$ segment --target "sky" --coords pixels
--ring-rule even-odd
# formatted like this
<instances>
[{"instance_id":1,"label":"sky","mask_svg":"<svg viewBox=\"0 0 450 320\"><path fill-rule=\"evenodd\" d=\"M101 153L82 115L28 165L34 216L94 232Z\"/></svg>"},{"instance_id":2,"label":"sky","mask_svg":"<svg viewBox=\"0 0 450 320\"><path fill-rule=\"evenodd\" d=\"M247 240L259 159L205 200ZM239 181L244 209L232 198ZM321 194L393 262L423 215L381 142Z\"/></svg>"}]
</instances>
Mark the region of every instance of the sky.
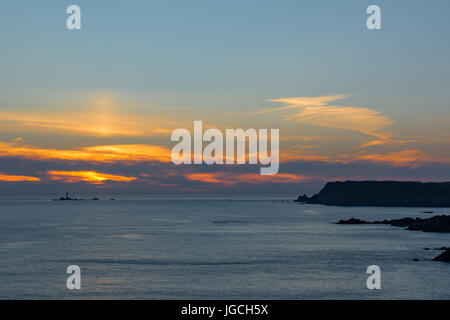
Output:
<instances>
[{"instance_id":1,"label":"sky","mask_svg":"<svg viewBox=\"0 0 450 320\"><path fill-rule=\"evenodd\" d=\"M294 197L301 193L314 194L328 181L365 180L450 181L450 80L450 37L450 2L413 0L283 1L266 0L192 1L17 1L0 2L0 195L59 194L64 191L80 194L140 194L160 196L224 196L249 195ZM230 128L280 128L280 170L276 176L261 176L257 165L174 165L171 161L171 133L178 128L193 130L193 120L202 120L205 127L223 130ZM366 8L373 3L381 7L382 30L368 30ZM66 8L74 3L81 8L81 30L68 30Z\"/></svg>"}]
</instances>

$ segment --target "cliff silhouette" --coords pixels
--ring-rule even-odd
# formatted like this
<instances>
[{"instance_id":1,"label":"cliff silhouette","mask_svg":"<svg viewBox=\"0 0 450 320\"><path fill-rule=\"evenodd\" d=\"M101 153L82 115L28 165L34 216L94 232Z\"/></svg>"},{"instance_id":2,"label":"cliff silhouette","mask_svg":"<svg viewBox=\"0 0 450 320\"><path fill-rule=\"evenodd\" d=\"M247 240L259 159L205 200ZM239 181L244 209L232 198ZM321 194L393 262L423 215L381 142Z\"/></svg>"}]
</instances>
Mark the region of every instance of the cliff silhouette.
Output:
<instances>
[{"instance_id":1,"label":"cliff silhouette","mask_svg":"<svg viewBox=\"0 0 450 320\"><path fill-rule=\"evenodd\" d=\"M343 182L328 182L319 193L311 197L304 195L299 197L294 201L310 204L317 204L341 206L373 206L406 207L450 207L450 182L444 182L440 183L432 182L428 183L416 182L382 181L347 181Z\"/></svg>"}]
</instances>

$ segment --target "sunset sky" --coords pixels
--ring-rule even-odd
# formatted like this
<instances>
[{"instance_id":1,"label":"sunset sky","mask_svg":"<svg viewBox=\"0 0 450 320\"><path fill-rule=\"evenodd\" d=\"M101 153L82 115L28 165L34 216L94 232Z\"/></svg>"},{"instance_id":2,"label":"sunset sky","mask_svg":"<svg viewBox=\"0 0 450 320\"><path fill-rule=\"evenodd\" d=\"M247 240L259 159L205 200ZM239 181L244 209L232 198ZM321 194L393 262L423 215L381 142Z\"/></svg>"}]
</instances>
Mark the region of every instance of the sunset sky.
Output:
<instances>
[{"instance_id":1,"label":"sunset sky","mask_svg":"<svg viewBox=\"0 0 450 320\"><path fill-rule=\"evenodd\" d=\"M450 40L449 1L380 1L332 1L268 0L212 1L29 1L17 0L0 3L0 195L61 194L66 191L79 194L208 195L267 195L293 197L301 193L314 194L328 180L397 180L450 181ZM202 120L205 127L224 130L228 128L280 128L280 170L277 176L260 176L259 166L241 165L212 166L198 165L175 166L170 161L171 132L179 127L193 131L193 120ZM382 8L382 30L369 31L366 27L366 7L376 3ZM70 31L65 26L67 5L78 4L82 12L82 30Z\"/></svg>"}]
</instances>

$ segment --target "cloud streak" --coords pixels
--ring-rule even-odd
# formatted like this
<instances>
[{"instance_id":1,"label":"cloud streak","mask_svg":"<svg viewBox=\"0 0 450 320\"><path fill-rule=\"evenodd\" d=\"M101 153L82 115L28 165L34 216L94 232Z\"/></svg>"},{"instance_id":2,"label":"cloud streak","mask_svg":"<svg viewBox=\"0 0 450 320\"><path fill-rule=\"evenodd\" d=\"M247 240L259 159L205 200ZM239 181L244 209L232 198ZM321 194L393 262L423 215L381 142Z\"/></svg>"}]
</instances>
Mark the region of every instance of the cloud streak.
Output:
<instances>
[{"instance_id":1,"label":"cloud streak","mask_svg":"<svg viewBox=\"0 0 450 320\"><path fill-rule=\"evenodd\" d=\"M94 171L48 171L48 175L50 176L50 180L57 181L61 181L69 183L73 183L82 181L87 182L94 184L102 184L108 181L125 182L129 182L133 181L137 179L136 177L132 177L117 175L102 173Z\"/></svg>"},{"instance_id":2,"label":"cloud streak","mask_svg":"<svg viewBox=\"0 0 450 320\"><path fill-rule=\"evenodd\" d=\"M375 110L362 107L330 105L330 102L346 98L349 95L329 95L331 96L307 97L300 97L273 99L268 101L279 102L286 104L285 106L258 111L257 113L261 113L284 112L284 120L302 123L308 123L331 128L349 130L362 133L377 139L373 144L378 144L389 141L393 135L383 130L394 122L391 118Z\"/></svg>"},{"instance_id":3,"label":"cloud streak","mask_svg":"<svg viewBox=\"0 0 450 320\"><path fill-rule=\"evenodd\" d=\"M105 145L86 147L75 149L65 149L45 148L34 146L25 145L18 143L0 142L0 157L18 157L30 159L49 160L81 161L90 162L110 163L119 162L143 162L148 161L171 162L170 149L162 146L141 144L117 145Z\"/></svg>"},{"instance_id":4,"label":"cloud streak","mask_svg":"<svg viewBox=\"0 0 450 320\"><path fill-rule=\"evenodd\" d=\"M311 181L312 178L301 175L286 173L280 173L276 175L270 176L263 176L258 174L244 173L236 174L232 174L228 172L218 172L214 173L188 173L183 176L189 181L196 181L205 183L220 184L224 186L233 186L239 183L255 184L259 185L267 183L280 183L287 184L303 182L307 181Z\"/></svg>"},{"instance_id":5,"label":"cloud streak","mask_svg":"<svg viewBox=\"0 0 450 320\"><path fill-rule=\"evenodd\" d=\"M109 111L97 111L95 112L82 112L74 113L66 112L65 114L44 112L37 114L32 113L6 112L0 112L0 117L2 125L1 131L49 133L103 137L113 137L128 136L133 137L153 135L154 136L169 134L174 124L163 119L132 117L128 115L120 114Z\"/></svg>"},{"instance_id":6,"label":"cloud streak","mask_svg":"<svg viewBox=\"0 0 450 320\"><path fill-rule=\"evenodd\" d=\"M0 173L0 181L5 182L37 182L41 181L41 179L37 177L28 176L18 175L11 175Z\"/></svg>"}]
</instances>

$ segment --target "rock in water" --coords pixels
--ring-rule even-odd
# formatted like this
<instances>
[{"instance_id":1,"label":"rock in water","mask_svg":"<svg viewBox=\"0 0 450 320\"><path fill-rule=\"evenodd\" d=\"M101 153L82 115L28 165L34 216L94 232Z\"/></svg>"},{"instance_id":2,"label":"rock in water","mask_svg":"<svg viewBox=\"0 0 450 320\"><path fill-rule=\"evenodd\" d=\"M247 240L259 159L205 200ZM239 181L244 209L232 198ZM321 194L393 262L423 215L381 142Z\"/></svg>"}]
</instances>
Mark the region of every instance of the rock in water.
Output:
<instances>
[{"instance_id":1,"label":"rock in water","mask_svg":"<svg viewBox=\"0 0 450 320\"><path fill-rule=\"evenodd\" d=\"M405 227L409 230L428 232L439 232L446 233L450 232L450 216L442 215L440 216L436 216L429 218L424 219L420 218L410 218L410 217L398 219L378 221L370 222L361 220L356 218L352 218L347 220L341 220L336 224L386 224L399 227Z\"/></svg>"},{"instance_id":2,"label":"rock in water","mask_svg":"<svg viewBox=\"0 0 450 320\"><path fill-rule=\"evenodd\" d=\"M298 197L294 202L306 203L310 198L306 195L302 195Z\"/></svg>"},{"instance_id":3,"label":"rock in water","mask_svg":"<svg viewBox=\"0 0 450 320\"><path fill-rule=\"evenodd\" d=\"M433 260L437 261L450 262L450 249L446 249L445 251L433 259Z\"/></svg>"},{"instance_id":4,"label":"rock in water","mask_svg":"<svg viewBox=\"0 0 450 320\"><path fill-rule=\"evenodd\" d=\"M365 221L355 218L351 218L347 220L340 220L340 221L336 223L338 224L369 224L370 222Z\"/></svg>"}]
</instances>

